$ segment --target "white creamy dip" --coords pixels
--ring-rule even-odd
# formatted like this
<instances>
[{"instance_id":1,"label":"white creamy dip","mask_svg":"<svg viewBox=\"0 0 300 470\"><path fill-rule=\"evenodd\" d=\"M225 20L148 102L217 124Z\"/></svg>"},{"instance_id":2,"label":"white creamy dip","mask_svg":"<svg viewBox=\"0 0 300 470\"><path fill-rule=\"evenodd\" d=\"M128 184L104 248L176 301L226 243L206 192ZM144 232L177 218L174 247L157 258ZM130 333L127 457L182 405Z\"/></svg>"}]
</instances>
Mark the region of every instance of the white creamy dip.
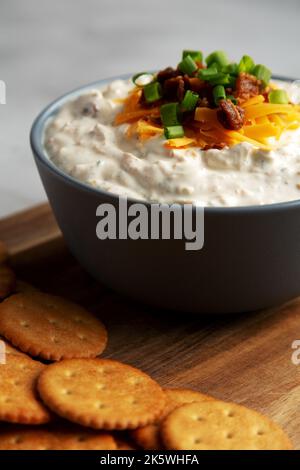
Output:
<instances>
[{"instance_id":1,"label":"white creamy dip","mask_svg":"<svg viewBox=\"0 0 300 470\"><path fill-rule=\"evenodd\" d=\"M96 188L136 199L166 203L191 203L207 206L230 206L259 205L292 200L300 198L300 129L284 132L279 141L275 141L276 149L269 151L258 149L247 143L242 143L222 150L212 149L203 151L195 147L184 149L167 149L164 145L165 141L163 137L152 138L142 143L136 138L128 139L125 135L128 125L114 126L113 122L116 115L123 108L118 99L127 97L128 92L133 86L131 81L116 80L103 89L93 89L65 104L47 127L45 133L45 147L50 159L60 168L71 176ZM281 88L288 85L280 83Z\"/></svg>"}]
</instances>

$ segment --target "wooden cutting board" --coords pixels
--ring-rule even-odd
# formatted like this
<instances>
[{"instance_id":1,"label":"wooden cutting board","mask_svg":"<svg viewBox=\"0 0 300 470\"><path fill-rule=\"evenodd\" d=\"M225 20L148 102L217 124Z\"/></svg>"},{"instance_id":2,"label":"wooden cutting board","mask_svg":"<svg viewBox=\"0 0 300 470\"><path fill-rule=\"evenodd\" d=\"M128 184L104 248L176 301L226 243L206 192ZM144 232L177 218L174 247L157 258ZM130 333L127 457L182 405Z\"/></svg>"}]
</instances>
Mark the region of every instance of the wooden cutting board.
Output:
<instances>
[{"instance_id":1,"label":"wooden cutting board","mask_svg":"<svg viewBox=\"0 0 300 470\"><path fill-rule=\"evenodd\" d=\"M286 430L297 449L300 449L300 366L292 363L292 343L300 337L300 301L295 301L281 308L249 314L218 317L203 317L159 311L128 300L93 280L78 264L66 248L49 206L45 204L0 221L0 239L6 242L11 252L13 265L20 279L27 280L47 292L62 295L85 306L103 319L109 331L109 344L104 356L112 357L139 367L149 373L164 386L192 388L224 400L233 401L252 407L270 416Z\"/></svg>"}]
</instances>

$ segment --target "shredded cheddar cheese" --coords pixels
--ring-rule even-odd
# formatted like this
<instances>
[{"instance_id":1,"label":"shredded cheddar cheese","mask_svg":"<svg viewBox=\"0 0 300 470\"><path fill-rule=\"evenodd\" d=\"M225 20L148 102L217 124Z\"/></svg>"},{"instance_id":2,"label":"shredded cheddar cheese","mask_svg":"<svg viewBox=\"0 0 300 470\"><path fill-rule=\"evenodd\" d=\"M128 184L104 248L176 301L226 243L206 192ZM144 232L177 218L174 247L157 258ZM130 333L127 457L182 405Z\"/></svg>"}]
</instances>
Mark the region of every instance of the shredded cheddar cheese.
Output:
<instances>
[{"instance_id":1,"label":"shredded cheddar cheese","mask_svg":"<svg viewBox=\"0 0 300 470\"><path fill-rule=\"evenodd\" d=\"M218 120L217 109L205 107L196 107L194 115L194 121L185 125L185 137L167 140L164 145L169 148L186 148L190 146L197 146L204 148L220 144L231 146L241 142L247 142L257 147L268 150L272 149L272 145L268 141L271 136L277 140L286 129L297 129L300 125L300 106L291 104L274 104L267 102L263 95L257 95L240 104L245 114L245 124L239 131L226 130ZM131 138L134 134L142 141L157 136L163 136L163 127L159 124L160 112L159 106L147 107L143 106L140 101L141 89L135 89L124 102L123 110L115 117L115 125L128 123L127 137Z\"/></svg>"}]
</instances>

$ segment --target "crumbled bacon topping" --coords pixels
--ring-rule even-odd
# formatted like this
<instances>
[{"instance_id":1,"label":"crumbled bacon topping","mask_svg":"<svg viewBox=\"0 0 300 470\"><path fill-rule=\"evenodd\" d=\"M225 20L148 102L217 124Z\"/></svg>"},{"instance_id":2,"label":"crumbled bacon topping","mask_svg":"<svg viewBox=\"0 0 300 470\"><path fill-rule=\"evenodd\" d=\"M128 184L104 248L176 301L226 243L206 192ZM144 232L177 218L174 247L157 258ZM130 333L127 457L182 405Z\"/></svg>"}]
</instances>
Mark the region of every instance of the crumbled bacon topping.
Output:
<instances>
[{"instance_id":1,"label":"crumbled bacon topping","mask_svg":"<svg viewBox=\"0 0 300 470\"><path fill-rule=\"evenodd\" d=\"M192 91L197 93L200 94L206 89L207 89L207 83L203 81L196 77L190 77L186 75L185 74L185 79L188 89L192 90Z\"/></svg>"},{"instance_id":2,"label":"crumbled bacon topping","mask_svg":"<svg viewBox=\"0 0 300 470\"><path fill-rule=\"evenodd\" d=\"M163 84L163 88L165 97L168 99L173 100L177 100L181 101L183 98L185 89L185 85L184 80L182 76L176 76L178 77L173 77L165 80Z\"/></svg>"},{"instance_id":3,"label":"crumbled bacon topping","mask_svg":"<svg viewBox=\"0 0 300 470\"><path fill-rule=\"evenodd\" d=\"M225 146L226 148L226 143L222 142L220 142L218 143L206 144L203 148L203 150L209 150L213 149L222 150Z\"/></svg>"},{"instance_id":4,"label":"crumbled bacon topping","mask_svg":"<svg viewBox=\"0 0 300 470\"><path fill-rule=\"evenodd\" d=\"M158 82L163 83L167 80L173 78L178 77L176 76L181 75L180 71L177 70L171 67L168 67L158 72L157 77Z\"/></svg>"},{"instance_id":5,"label":"crumbled bacon topping","mask_svg":"<svg viewBox=\"0 0 300 470\"><path fill-rule=\"evenodd\" d=\"M247 73L240 73L236 81L236 97L243 101L245 101L259 94L260 94L261 88L261 81L259 80L254 76Z\"/></svg>"},{"instance_id":6,"label":"crumbled bacon topping","mask_svg":"<svg viewBox=\"0 0 300 470\"><path fill-rule=\"evenodd\" d=\"M243 127L244 121L244 111L241 107L234 105L231 100L227 99L228 100L220 100L219 105L219 110L217 111L217 115L218 119L223 126L227 129L232 130L238 130Z\"/></svg>"}]
</instances>

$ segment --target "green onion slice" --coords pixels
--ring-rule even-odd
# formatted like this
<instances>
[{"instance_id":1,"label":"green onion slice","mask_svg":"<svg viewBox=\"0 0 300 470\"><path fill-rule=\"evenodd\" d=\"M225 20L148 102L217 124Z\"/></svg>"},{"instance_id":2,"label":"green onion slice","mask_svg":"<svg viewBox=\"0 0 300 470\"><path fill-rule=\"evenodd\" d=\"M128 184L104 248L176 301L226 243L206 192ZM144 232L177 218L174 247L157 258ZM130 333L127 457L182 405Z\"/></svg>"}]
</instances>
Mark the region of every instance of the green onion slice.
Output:
<instances>
[{"instance_id":1,"label":"green onion slice","mask_svg":"<svg viewBox=\"0 0 300 470\"><path fill-rule=\"evenodd\" d=\"M165 127L164 131L166 139L172 139L184 137L184 130L182 126L180 125L176 125L178 126L173 126Z\"/></svg>"},{"instance_id":2,"label":"green onion slice","mask_svg":"<svg viewBox=\"0 0 300 470\"><path fill-rule=\"evenodd\" d=\"M203 80L208 81L219 73L216 65L214 64L209 67L205 69L200 69L198 73L198 78L202 79Z\"/></svg>"},{"instance_id":3,"label":"green onion slice","mask_svg":"<svg viewBox=\"0 0 300 470\"><path fill-rule=\"evenodd\" d=\"M225 89L223 85L218 85L214 87L213 92L214 101L216 105L217 107L219 102L219 101L223 99L226 99L226 94Z\"/></svg>"},{"instance_id":4,"label":"green onion slice","mask_svg":"<svg viewBox=\"0 0 300 470\"><path fill-rule=\"evenodd\" d=\"M230 85L232 82L231 78L229 74L219 73L218 73L209 80L210 84L214 86L217 85Z\"/></svg>"},{"instance_id":5,"label":"green onion slice","mask_svg":"<svg viewBox=\"0 0 300 470\"><path fill-rule=\"evenodd\" d=\"M220 66L223 67L229 64L229 61L227 55L224 51L219 51L221 50L211 53L208 57L207 55L206 62L207 66L209 67L211 64L216 63Z\"/></svg>"},{"instance_id":6,"label":"green onion slice","mask_svg":"<svg viewBox=\"0 0 300 470\"><path fill-rule=\"evenodd\" d=\"M239 71L239 68L237 63L231 63L224 67L223 66L221 70L223 73L227 73L234 76L238 75Z\"/></svg>"},{"instance_id":7,"label":"green onion slice","mask_svg":"<svg viewBox=\"0 0 300 470\"><path fill-rule=\"evenodd\" d=\"M190 56L193 60L197 62L201 62L202 64L203 59L203 55L201 51L188 50L184 50L182 54L182 59L184 59L188 56Z\"/></svg>"},{"instance_id":8,"label":"green onion slice","mask_svg":"<svg viewBox=\"0 0 300 470\"><path fill-rule=\"evenodd\" d=\"M162 90L161 86L158 82L154 82L147 85L143 88L144 95L146 102L150 103L154 102L158 100L162 97Z\"/></svg>"},{"instance_id":9,"label":"green onion slice","mask_svg":"<svg viewBox=\"0 0 300 470\"><path fill-rule=\"evenodd\" d=\"M199 94L190 90L187 90L183 99L181 103L181 107L182 111L193 111L197 104L199 98Z\"/></svg>"},{"instance_id":10,"label":"green onion slice","mask_svg":"<svg viewBox=\"0 0 300 470\"><path fill-rule=\"evenodd\" d=\"M164 127L176 126L180 124L179 122L178 115L178 103L169 103L162 105L160 108L160 112L162 123Z\"/></svg>"},{"instance_id":11,"label":"green onion slice","mask_svg":"<svg viewBox=\"0 0 300 470\"><path fill-rule=\"evenodd\" d=\"M229 78L229 83L225 85L228 87L233 88L237 87L236 86L236 83L237 77L233 75L230 75Z\"/></svg>"},{"instance_id":12,"label":"green onion slice","mask_svg":"<svg viewBox=\"0 0 300 470\"><path fill-rule=\"evenodd\" d=\"M287 104L289 103L289 99L286 91L278 89L279 90L272 90L269 94L268 96L269 100L270 103L279 104Z\"/></svg>"},{"instance_id":13,"label":"green onion slice","mask_svg":"<svg viewBox=\"0 0 300 470\"><path fill-rule=\"evenodd\" d=\"M259 64L255 66L252 72L253 75L263 82L264 86L267 86L268 82L269 83L271 76L271 71L266 67L263 65Z\"/></svg>"},{"instance_id":14,"label":"green onion slice","mask_svg":"<svg viewBox=\"0 0 300 470\"><path fill-rule=\"evenodd\" d=\"M192 75L192 73L196 71L198 68L195 62L190 55L187 55L178 65L179 70L184 73L188 75Z\"/></svg>"},{"instance_id":15,"label":"green onion slice","mask_svg":"<svg viewBox=\"0 0 300 470\"><path fill-rule=\"evenodd\" d=\"M153 82L154 80L154 75L150 73L146 72L142 72L133 76L132 79L133 83L138 86L142 87L147 85Z\"/></svg>"},{"instance_id":16,"label":"green onion slice","mask_svg":"<svg viewBox=\"0 0 300 470\"><path fill-rule=\"evenodd\" d=\"M250 73L252 72L255 66L255 64L253 60L250 56L246 55L244 55L241 59L238 66L238 72L241 73L241 72Z\"/></svg>"}]
</instances>

